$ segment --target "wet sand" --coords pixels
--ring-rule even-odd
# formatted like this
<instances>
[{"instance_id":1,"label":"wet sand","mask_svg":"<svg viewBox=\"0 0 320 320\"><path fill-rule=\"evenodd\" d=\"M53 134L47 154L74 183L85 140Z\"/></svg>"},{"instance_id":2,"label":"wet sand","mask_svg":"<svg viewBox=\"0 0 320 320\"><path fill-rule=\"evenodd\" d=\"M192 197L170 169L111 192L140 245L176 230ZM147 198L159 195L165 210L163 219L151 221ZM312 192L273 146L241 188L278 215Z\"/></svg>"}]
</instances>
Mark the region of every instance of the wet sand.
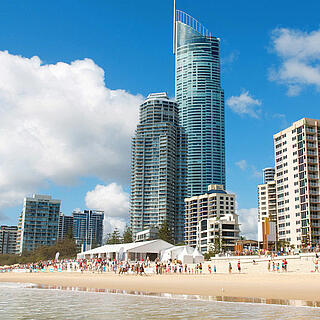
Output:
<instances>
[{"instance_id":1,"label":"wet sand","mask_svg":"<svg viewBox=\"0 0 320 320\"><path fill-rule=\"evenodd\" d=\"M7 282L32 283L45 285L105 289L117 289L129 291L140 291L148 293L161 293L184 294L207 296L221 296L244 297L272 299L290 299L316 301L320 300L320 274L312 273L297 273L293 272L283 273L276 273L268 272L260 273L226 274L198 275L181 275L177 274L140 276L136 275L116 275L112 273L99 274L93 273L64 272L60 273L0 273L0 282Z\"/></svg>"}]
</instances>

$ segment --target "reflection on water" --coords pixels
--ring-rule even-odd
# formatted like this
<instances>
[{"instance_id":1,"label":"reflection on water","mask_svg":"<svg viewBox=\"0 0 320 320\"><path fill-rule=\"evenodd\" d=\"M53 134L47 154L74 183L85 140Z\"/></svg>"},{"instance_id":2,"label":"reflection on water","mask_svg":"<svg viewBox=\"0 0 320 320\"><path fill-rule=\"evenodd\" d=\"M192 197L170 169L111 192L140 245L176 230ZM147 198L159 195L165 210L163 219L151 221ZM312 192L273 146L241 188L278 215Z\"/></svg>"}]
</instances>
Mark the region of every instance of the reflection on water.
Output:
<instances>
[{"instance_id":1,"label":"reflection on water","mask_svg":"<svg viewBox=\"0 0 320 320\"><path fill-rule=\"evenodd\" d=\"M274 299L258 298L242 297L220 296L212 296L190 295L163 293L147 292L143 291L131 290L109 289L93 288L79 287L75 287L55 285L39 285L33 284L28 287L43 289L47 289L66 290L88 292L100 293L119 294L132 295L147 296L167 298L175 299L194 300L212 301L221 302L253 303L264 304L271 304L291 306L299 306L316 307L320 307L320 301L310 301L287 299Z\"/></svg>"},{"instance_id":2,"label":"reflection on water","mask_svg":"<svg viewBox=\"0 0 320 320\"><path fill-rule=\"evenodd\" d=\"M146 293L134 291L91 289L72 287L8 284L0 283L0 319L32 319L36 320L49 319L77 319L100 320L109 319L201 319L320 319L320 310L316 308L303 308L271 305L275 303L279 304L292 305L290 301L252 299L248 298L216 297L204 297L198 296ZM319 302L309 305L314 306L320 306ZM248 302L250 303L224 303L231 302ZM60 289L58 290L42 290L44 289Z\"/></svg>"}]
</instances>

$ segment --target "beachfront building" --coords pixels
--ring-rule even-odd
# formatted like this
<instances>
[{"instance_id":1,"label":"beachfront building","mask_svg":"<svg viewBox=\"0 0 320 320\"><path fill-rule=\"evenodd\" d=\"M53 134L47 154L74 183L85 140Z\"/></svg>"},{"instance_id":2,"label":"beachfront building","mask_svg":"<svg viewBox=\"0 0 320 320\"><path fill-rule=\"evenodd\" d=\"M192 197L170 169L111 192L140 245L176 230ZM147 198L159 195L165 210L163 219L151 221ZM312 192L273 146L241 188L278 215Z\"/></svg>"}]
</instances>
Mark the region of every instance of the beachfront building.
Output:
<instances>
[{"instance_id":1,"label":"beachfront building","mask_svg":"<svg viewBox=\"0 0 320 320\"><path fill-rule=\"evenodd\" d=\"M275 181L269 181L259 185L258 186L258 240L259 243L263 243L263 247L267 250L268 243L275 245L276 237L277 214L276 183Z\"/></svg>"},{"instance_id":2,"label":"beachfront building","mask_svg":"<svg viewBox=\"0 0 320 320\"><path fill-rule=\"evenodd\" d=\"M198 247L201 252L205 252L209 251L211 243L215 244L216 238L220 244L224 243L228 245L224 247L231 250L231 244L235 244L235 240L239 239L239 229L238 216L235 211L236 199L235 194L230 194L225 191L223 185L209 185L207 193L200 195L191 197L185 199L185 244L194 247Z\"/></svg>"},{"instance_id":3,"label":"beachfront building","mask_svg":"<svg viewBox=\"0 0 320 320\"><path fill-rule=\"evenodd\" d=\"M304 118L296 122L286 129L281 131L273 136L274 140L275 164L275 172L277 200L277 219L278 237L279 241L286 242L297 247L320 244L320 209L319 170L320 120Z\"/></svg>"},{"instance_id":4,"label":"beachfront building","mask_svg":"<svg viewBox=\"0 0 320 320\"><path fill-rule=\"evenodd\" d=\"M140 112L139 123L132 141L131 189L130 216L133 237L136 238L137 233L142 232L146 229L160 226L165 220L172 232L173 237L177 243L183 242L184 230L185 166L183 160L185 156L185 141L183 131L178 122L178 107L176 102L169 99L166 93L153 93L140 105Z\"/></svg>"},{"instance_id":5,"label":"beachfront building","mask_svg":"<svg viewBox=\"0 0 320 320\"><path fill-rule=\"evenodd\" d=\"M18 227L16 226L10 226L2 225L0 228L0 254L15 254L16 252L16 244Z\"/></svg>"},{"instance_id":6,"label":"beachfront building","mask_svg":"<svg viewBox=\"0 0 320 320\"><path fill-rule=\"evenodd\" d=\"M135 242L147 241L152 240L158 239L159 230L158 227L153 226L137 233L135 238Z\"/></svg>"},{"instance_id":7,"label":"beachfront building","mask_svg":"<svg viewBox=\"0 0 320 320\"><path fill-rule=\"evenodd\" d=\"M179 123L185 130L187 137L187 174L186 178L187 190L187 197L202 195L207 191L207 186L211 184L219 184L225 188L225 125L224 102L224 92L221 87L220 68L220 39L213 36L207 29L191 16L179 10L174 10L174 42L175 64L175 93L179 111Z\"/></svg>"},{"instance_id":8,"label":"beachfront building","mask_svg":"<svg viewBox=\"0 0 320 320\"><path fill-rule=\"evenodd\" d=\"M88 250L95 247L102 245L103 233L103 229L104 211L96 210L86 210L82 211L78 210L74 210L72 215L73 217L73 236L79 249L82 251Z\"/></svg>"},{"instance_id":9,"label":"beachfront building","mask_svg":"<svg viewBox=\"0 0 320 320\"><path fill-rule=\"evenodd\" d=\"M65 239L68 232L71 232L73 235L73 216L68 216L61 213L60 213L59 217L58 236L58 240L60 241Z\"/></svg>"},{"instance_id":10,"label":"beachfront building","mask_svg":"<svg viewBox=\"0 0 320 320\"><path fill-rule=\"evenodd\" d=\"M224 215L219 218L217 216L210 218L206 218L199 221L197 227L197 248L203 253L211 251L218 253L223 252L234 252L236 243L240 238L239 234L240 232L238 219L238 215L234 213L229 213Z\"/></svg>"},{"instance_id":11,"label":"beachfront building","mask_svg":"<svg viewBox=\"0 0 320 320\"><path fill-rule=\"evenodd\" d=\"M56 199L52 199L51 196L34 194L32 197L27 197L25 198L22 212L19 218L16 251L19 255L26 251L31 251L41 246L50 246L55 244L57 240L59 217L61 201Z\"/></svg>"},{"instance_id":12,"label":"beachfront building","mask_svg":"<svg viewBox=\"0 0 320 320\"><path fill-rule=\"evenodd\" d=\"M263 184L266 184L268 182L272 182L276 179L274 179L275 173L275 168L273 167L268 167L263 169Z\"/></svg>"}]
</instances>

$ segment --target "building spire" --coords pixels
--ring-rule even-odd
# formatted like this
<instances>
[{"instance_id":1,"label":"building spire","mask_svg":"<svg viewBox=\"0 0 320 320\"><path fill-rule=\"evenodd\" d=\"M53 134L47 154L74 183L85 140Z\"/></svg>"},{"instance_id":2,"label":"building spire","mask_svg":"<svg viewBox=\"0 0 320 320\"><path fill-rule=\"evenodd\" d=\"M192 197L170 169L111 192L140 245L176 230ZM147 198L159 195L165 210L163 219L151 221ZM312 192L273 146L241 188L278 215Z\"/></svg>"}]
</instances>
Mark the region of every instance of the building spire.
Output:
<instances>
[{"instance_id":1,"label":"building spire","mask_svg":"<svg viewBox=\"0 0 320 320\"><path fill-rule=\"evenodd\" d=\"M174 6L173 21L173 54L177 53L176 52L176 0L174 0L174 4L173 8Z\"/></svg>"}]
</instances>

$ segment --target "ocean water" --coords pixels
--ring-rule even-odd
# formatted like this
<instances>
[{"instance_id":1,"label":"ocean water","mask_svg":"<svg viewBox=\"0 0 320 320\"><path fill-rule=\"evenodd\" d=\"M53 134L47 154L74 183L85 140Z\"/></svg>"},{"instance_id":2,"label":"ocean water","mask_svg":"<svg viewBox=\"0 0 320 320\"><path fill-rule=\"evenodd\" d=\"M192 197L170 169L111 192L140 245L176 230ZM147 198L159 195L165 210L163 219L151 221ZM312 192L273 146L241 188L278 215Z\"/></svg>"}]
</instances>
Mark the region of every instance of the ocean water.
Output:
<instances>
[{"instance_id":1,"label":"ocean water","mask_svg":"<svg viewBox=\"0 0 320 320\"><path fill-rule=\"evenodd\" d=\"M157 319L273 319L320 319L320 308L271 305L249 303L204 301L178 298L156 297L128 294L123 294L69 290L35 288L30 285L6 283L0 283L0 320L22 319L27 320L49 319L74 320L81 319L92 320L117 319L144 319L148 320Z\"/></svg>"}]
</instances>

